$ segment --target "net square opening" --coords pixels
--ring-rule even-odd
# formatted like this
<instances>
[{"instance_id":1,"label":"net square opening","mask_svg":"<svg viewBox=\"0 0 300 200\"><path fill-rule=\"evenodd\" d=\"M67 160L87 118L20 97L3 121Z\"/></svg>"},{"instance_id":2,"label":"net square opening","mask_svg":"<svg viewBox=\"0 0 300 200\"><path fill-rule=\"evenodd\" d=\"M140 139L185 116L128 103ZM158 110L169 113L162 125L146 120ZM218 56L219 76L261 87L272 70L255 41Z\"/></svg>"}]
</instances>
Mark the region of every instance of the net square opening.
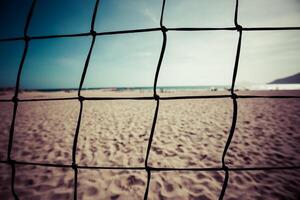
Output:
<instances>
[{"instance_id":1,"label":"net square opening","mask_svg":"<svg viewBox=\"0 0 300 200\"><path fill-rule=\"evenodd\" d=\"M300 169L291 170L287 170L281 169L283 170L247 171L235 171L229 173L229 180L226 192L224 198L225 200L238 199L264 199L268 200L277 199L296 199L299 197L300 177Z\"/></svg>"},{"instance_id":2,"label":"net square opening","mask_svg":"<svg viewBox=\"0 0 300 200\"><path fill-rule=\"evenodd\" d=\"M229 99L204 99L202 100L186 100L182 101L178 100L169 100L161 101L153 140L150 153L148 165L155 167L191 168L200 167L221 167L221 158L231 125L232 113L232 101Z\"/></svg>"},{"instance_id":3,"label":"net square opening","mask_svg":"<svg viewBox=\"0 0 300 200\"><path fill-rule=\"evenodd\" d=\"M49 1L37 1L34 10L32 18L30 23L29 30L29 35L32 36L55 35L68 34L72 34L85 33L90 31L90 26L95 3L95 0L87 0L83 1L77 0L63 0L65 1L57 0L53 0Z\"/></svg>"},{"instance_id":4,"label":"net square opening","mask_svg":"<svg viewBox=\"0 0 300 200\"><path fill-rule=\"evenodd\" d=\"M295 0L287 0L283 1L279 0L268 0L264 1L258 0L250 0L252 1L244 0L239 0L239 14L238 18L241 25L249 27L300 27L300 5L299 1Z\"/></svg>"},{"instance_id":5,"label":"net square opening","mask_svg":"<svg viewBox=\"0 0 300 200\"><path fill-rule=\"evenodd\" d=\"M15 190L17 194L20 199L57 199L62 200L64 199L69 200L74 199L73 195L74 191L74 172L72 168L50 167L39 166L27 165L16 165Z\"/></svg>"},{"instance_id":6,"label":"net square opening","mask_svg":"<svg viewBox=\"0 0 300 200\"><path fill-rule=\"evenodd\" d=\"M299 30L292 30L290 31L275 31L247 32L243 33L242 46L239 65L237 73L236 85L235 88L239 91L235 92L242 95L277 96L300 96L300 66L299 68L300 59L299 55L300 51L300 40L298 36L300 32Z\"/></svg>"},{"instance_id":7,"label":"net square opening","mask_svg":"<svg viewBox=\"0 0 300 200\"><path fill-rule=\"evenodd\" d=\"M230 1L208 0L188 0L190 1L182 0L173 0L171 1L166 1L164 16L164 20L163 22L168 28L187 27L205 28L209 27L233 27L234 25L235 1Z\"/></svg>"},{"instance_id":8,"label":"net square opening","mask_svg":"<svg viewBox=\"0 0 300 200\"><path fill-rule=\"evenodd\" d=\"M83 90L81 95L88 97L105 97L109 96L116 97L147 96L153 96L153 84L162 42L162 34L159 32L153 32L149 33L139 33L123 35L98 36L96 40L90 63L87 71L85 80L83 85L83 89L91 89L89 90Z\"/></svg>"},{"instance_id":9,"label":"net square opening","mask_svg":"<svg viewBox=\"0 0 300 200\"><path fill-rule=\"evenodd\" d=\"M225 174L222 172L217 171L215 172L199 172L177 171L158 172L154 171L156 172L151 173L150 187L149 192L148 199L154 200L159 199L167 199L169 200L174 199L218 199L219 195L221 191Z\"/></svg>"},{"instance_id":10,"label":"net square opening","mask_svg":"<svg viewBox=\"0 0 300 200\"><path fill-rule=\"evenodd\" d=\"M147 180L147 174L145 170L107 170L109 169L99 170L79 169L78 178L78 198L83 200L104 199L130 199L134 200L143 199L146 188Z\"/></svg>"},{"instance_id":11,"label":"net square opening","mask_svg":"<svg viewBox=\"0 0 300 200\"><path fill-rule=\"evenodd\" d=\"M20 88L23 92L19 95L21 99L26 99L68 97L73 97L77 96L77 92L80 83L85 61L91 41L89 37L82 37L80 38L67 38L53 39L35 40L30 43L27 55L22 72L20 82Z\"/></svg>"},{"instance_id":12,"label":"net square opening","mask_svg":"<svg viewBox=\"0 0 300 200\"><path fill-rule=\"evenodd\" d=\"M214 95L229 94L228 90L230 89L231 85L235 60L237 40L238 34L234 32L218 31L206 31L202 32L168 32L168 42L159 75L158 80L159 96L169 96L186 95L190 96L199 95Z\"/></svg>"},{"instance_id":13,"label":"net square opening","mask_svg":"<svg viewBox=\"0 0 300 200\"><path fill-rule=\"evenodd\" d=\"M124 0L120 1L116 0L101 0L95 23L95 28L97 32L102 32L117 31L137 29L150 28L155 28L159 27L160 15L161 13L162 1L160 0L143 1L137 0Z\"/></svg>"},{"instance_id":14,"label":"net square opening","mask_svg":"<svg viewBox=\"0 0 300 200\"><path fill-rule=\"evenodd\" d=\"M300 139L299 135L300 129L300 104L299 99L238 99L238 115L236 127L234 135L225 159L227 166L234 167L241 167L245 166L252 167L263 167L286 166L296 166L300 164L299 153Z\"/></svg>"},{"instance_id":15,"label":"net square opening","mask_svg":"<svg viewBox=\"0 0 300 200\"><path fill-rule=\"evenodd\" d=\"M84 103L82 121L79 135L77 153L77 160L80 165L91 166L103 166L116 167L120 166L125 167L139 167L144 166L146 151L151 130L155 106L155 102L151 100L147 101L131 101L126 100L122 101L85 101Z\"/></svg>"},{"instance_id":16,"label":"net square opening","mask_svg":"<svg viewBox=\"0 0 300 200\"><path fill-rule=\"evenodd\" d=\"M69 100L71 101L58 101L36 102L25 102L19 103L16 119L12 154L14 160L33 162L64 164L70 164L72 161L72 150L75 131L76 129L80 106L78 101Z\"/></svg>"},{"instance_id":17,"label":"net square opening","mask_svg":"<svg viewBox=\"0 0 300 200\"><path fill-rule=\"evenodd\" d=\"M9 1L1 1L0 4L0 25L1 29L0 32L0 38L22 37L24 34L24 29L26 21L27 16L32 2L31 0L25 0L21 1L17 0L11 0ZM18 13L17 15L15 14Z\"/></svg>"}]
</instances>

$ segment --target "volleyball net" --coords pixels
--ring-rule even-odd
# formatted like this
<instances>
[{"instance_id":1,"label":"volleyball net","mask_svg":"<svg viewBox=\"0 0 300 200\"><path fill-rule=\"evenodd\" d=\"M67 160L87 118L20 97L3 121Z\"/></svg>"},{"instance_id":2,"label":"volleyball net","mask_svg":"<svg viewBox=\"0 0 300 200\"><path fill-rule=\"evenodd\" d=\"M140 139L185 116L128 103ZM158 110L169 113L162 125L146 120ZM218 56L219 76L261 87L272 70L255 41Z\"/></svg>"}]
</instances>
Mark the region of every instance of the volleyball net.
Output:
<instances>
[{"instance_id":1,"label":"volleyball net","mask_svg":"<svg viewBox=\"0 0 300 200\"><path fill-rule=\"evenodd\" d=\"M256 98L260 96L243 96L235 93L235 84L239 63L243 31L271 31L294 30L300 30L300 27L270 27L248 28L242 27L238 22L238 17L239 1L236 0L234 19L234 26L222 28L169 28L164 25L163 20L166 0L162 0L162 6L160 18L160 26L156 28L151 28L128 30L105 32L97 32L94 28L96 16L100 1L96 0L90 26L90 31L82 33L56 35L38 36L32 36L28 35L28 31L30 22L35 9L35 5L38 0L33 0L27 16L24 31L24 35L20 37L0 39L0 42L13 41L24 41L25 45L19 66L16 82L14 97L10 100L0 100L2 102L13 102L13 114L9 136L9 140L7 152L7 159L4 161L0 161L0 163L11 166L11 190L15 199L19 199L17 192L15 190L15 183L16 165L36 165L48 167L53 167L72 168L74 172L74 199L77 199L78 173L78 169L94 169L133 170L143 170L147 172L147 182L144 194L144 200L148 199L148 195L151 178L151 173L155 171L197 171L201 172L210 171L223 171L225 176L220 194L218 199L223 199L228 183L230 171L272 170L293 170L300 169L300 166L262 167L257 167L231 168L226 165L225 158L234 134L237 118L238 109L237 98ZM86 57L78 89L78 96L71 99L77 99L80 103L80 109L73 143L72 154L72 164L52 164L24 162L11 159L16 115L18 104L24 100L18 98L20 85L20 79L23 67L31 41L36 40L47 39L79 37L88 37L92 37L88 53ZM223 151L221 160L222 166L218 168L166 168L152 167L148 165L149 156L154 135L159 109L160 101L164 99L178 100L179 99L207 99L210 98L227 98L232 100L233 108L233 114L231 126ZM111 100L121 100L119 99L138 100L154 100L156 104L151 130L146 151L144 167L109 167L81 166L76 163L76 154L78 138L80 131L80 127L83 110L83 105L85 101L94 100L92 101ZM208 31L225 31L223 30L238 32L239 36L238 40L231 86L229 95L199 96L160 97L157 93L157 81L164 56L167 43L168 32ZM153 97L104 97L94 98L81 96L81 93L87 70L89 66L90 59L93 51L96 38L105 35L118 35L136 33L140 32L161 32L163 39L159 59L157 63L153 87ZM267 96L266 98L300 98L299 96ZM40 101L51 100L65 100L71 98L57 98L53 99L40 99ZM26 101L32 101L27 99Z\"/></svg>"}]
</instances>

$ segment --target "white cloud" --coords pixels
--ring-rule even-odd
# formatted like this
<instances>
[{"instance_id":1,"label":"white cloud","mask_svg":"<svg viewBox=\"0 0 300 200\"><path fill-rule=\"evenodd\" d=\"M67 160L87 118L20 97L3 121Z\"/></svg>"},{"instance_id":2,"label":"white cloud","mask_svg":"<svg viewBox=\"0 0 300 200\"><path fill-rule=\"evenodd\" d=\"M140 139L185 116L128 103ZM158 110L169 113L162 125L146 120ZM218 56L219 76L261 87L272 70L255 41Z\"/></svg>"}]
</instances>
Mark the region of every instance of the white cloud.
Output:
<instances>
[{"instance_id":1,"label":"white cloud","mask_svg":"<svg viewBox=\"0 0 300 200\"><path fill-rule=\"evenodd\" d=\"M156 16L155 13L152 12L149 8L145 8L143 14L147 17L152 20L152 22L158 25L159 25L159 16Z\"/></svg>"}]
</instances>

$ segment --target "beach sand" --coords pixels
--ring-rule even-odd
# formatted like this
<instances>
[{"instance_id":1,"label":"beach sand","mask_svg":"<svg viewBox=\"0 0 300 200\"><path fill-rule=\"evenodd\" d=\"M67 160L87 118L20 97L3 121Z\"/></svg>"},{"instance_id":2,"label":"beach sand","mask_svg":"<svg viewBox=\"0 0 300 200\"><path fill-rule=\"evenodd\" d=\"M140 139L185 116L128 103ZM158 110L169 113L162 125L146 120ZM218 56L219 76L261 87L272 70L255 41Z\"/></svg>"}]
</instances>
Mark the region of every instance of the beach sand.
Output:
<instances>
[{"instance_id":1,"label":"beach sand","mask_svg":"<svg viewBox=\"0 0 300 200\"><path fill-rule=\"evenodd\" d=\"M233 103L230 98L217 99L161 100L156 126L148 163L151 167L182 168L222 168L221 158L232 122ZM83 101L83 110L76 154L76 161L79 166L128 167L144 167L147 147L151 130L156 104L155 100L117 100L93 101ZM300 166L300 100L295 98L285 99L255 98L257 99L238 99L238 114L237 123L233 138L225 159L228 168ZM79 100L67 100L63 101L36 101L20 102L18 106L11 156L15 161L71 165L72 161L72 148L80 107ZM230 200L237 199L298 199L300 192L300 170L265 170L263 171L230 171L228 185L224 199ZM152 171L148 199L154 200L209 199L218 199L226 172L218 171ZM95 199L127 200L143 199L147 178L147 170L90 169L79 168L78 173L78 199L90 200ZM73 198L74 172L71 168L63 168L16 164L15 191L22 200L48 199L56 200ZM12 118L13 104L9 102L0 102L0 160L6 160L10 125ZM11 170L10 165L0 163L0 199L13 199L10 186L11 182ZM152 96L152 92L122 91L83 91L84 96L105 97ZM20 99L73 97L78 94L74 91L67 92L21 92ZM246 91L250 95L300 95L300 91ZM160 96L203 95L228 94L228 92L186 92L163 92ZM12 94L1 94L0 99L10 99Z\"/></svg>"}]
</instances>

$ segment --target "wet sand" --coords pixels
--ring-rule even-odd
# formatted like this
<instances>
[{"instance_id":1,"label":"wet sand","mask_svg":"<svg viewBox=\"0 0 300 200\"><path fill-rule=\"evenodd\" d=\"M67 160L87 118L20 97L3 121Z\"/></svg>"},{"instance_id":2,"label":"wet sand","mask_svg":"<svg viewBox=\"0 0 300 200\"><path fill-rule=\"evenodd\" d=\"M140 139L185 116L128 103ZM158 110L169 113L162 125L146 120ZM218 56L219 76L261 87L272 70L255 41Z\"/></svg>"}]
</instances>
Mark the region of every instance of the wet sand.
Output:
<instances>
[{"instance_id":1,"label":"wet sand","mask_svg":"<svg viewBox=\"0 0 300 200\"><path fill-rule=\"evenodd\" d=\"M222 167L221 159L232 121L233 104L230 98L217 99L161 100L158 117L148 164L153 167L183 168ZM82 118L76 155L77 164L81 166L130 167L143 167L156 104L154 100L116 100L112 101L84 101ZM300 166L300 99L271 99L261 98L259 99L238 99L238 117L234 136L225 159L228 167L259 167ZM64 101L50 101L20 102L18 106L11 157L16 161L64 164L72 164L72 148L80 106L79 100L68 100ZM231 171L225 199L298 199L300 191L300 170L274 170L270 171ZM218 199L225 175L223 171L198 172L194 171L153 171L151 175L149 199ZM147 172L143 170L78 169L78 199L143 199L147 178ZM73 199L74 171L70 168L59 168L16 164L15 188L20 199ZM9 130L12 116L13 103L0 102L0 160L6 160ZM13 199L10 189L10 165L0 164L0 196L4 199ZM83 96L151 96L152 92L84 91ZM26 99L64 97L77 96L76 92L55 92L51 93L35 92L23 92L19 97ZM161 96L227 94L228 92L170 92L161 94ZM299 91L247 92L252 95L300 95ZM1 100L11 98L10 93L0 96Z\"/></svg>"}]
</instances>

